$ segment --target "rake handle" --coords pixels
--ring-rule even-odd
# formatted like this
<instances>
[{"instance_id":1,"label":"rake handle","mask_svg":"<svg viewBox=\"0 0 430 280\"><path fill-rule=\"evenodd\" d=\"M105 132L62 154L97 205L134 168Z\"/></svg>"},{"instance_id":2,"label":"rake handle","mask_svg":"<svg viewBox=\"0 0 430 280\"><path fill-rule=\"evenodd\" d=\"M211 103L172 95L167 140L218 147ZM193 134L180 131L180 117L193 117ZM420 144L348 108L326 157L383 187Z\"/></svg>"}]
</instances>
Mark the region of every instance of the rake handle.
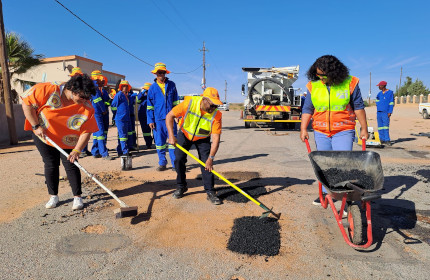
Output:
<instances>
[{"instance_id":1,"label":"rake handle","mask_svg":"<svg viewBox=\"0 0 430 280\"><path fill-rule=\"evenodd\" d=\"M107 192L119 203L121 207L128 207L125 203L118 198L113 192L102 184L94 175L89 172L81 165L75 160L73 163L80 169L84 172L94 181ZM46 140L51 144L60 152L67 158L70 155L66 152L51 139L47 136L45 135Z\"/></svg>"},{"instance_id":2,"label":"rake handle","mask_svg":"<svg viewBox=\"0 0 430 280\"><path fill-rule=\"evenodd\" d=\"M248 194L244 191L232 183L220 174L214 170L210 171L217 176L226 183L232 187L237 191L253 202L257 205L261 207L265 210L268 211L276 216L279 214L276 214L271 210L265 206L265 205L253 198ZM206 167L205 163L204 163L199 159L193 155L188 151L180 145L176 143L176 147L177 147L186 154L190 156L204 167Z\"/></svg>"}]
</instances>

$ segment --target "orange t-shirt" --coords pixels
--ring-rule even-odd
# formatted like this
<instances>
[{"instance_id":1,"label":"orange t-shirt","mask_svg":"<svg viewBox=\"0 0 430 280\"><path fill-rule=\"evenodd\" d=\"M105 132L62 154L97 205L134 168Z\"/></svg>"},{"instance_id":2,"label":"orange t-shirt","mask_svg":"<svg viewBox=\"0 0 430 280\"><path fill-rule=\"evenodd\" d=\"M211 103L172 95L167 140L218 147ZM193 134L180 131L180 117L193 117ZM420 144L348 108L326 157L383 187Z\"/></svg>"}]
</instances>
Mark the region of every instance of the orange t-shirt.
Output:
<instances>
[{"instance_id":1,"label":"orange t-shirt","mask_svg":"<svg viewBox=\"0 0 430 280\"><path fill-rule=\"evenodd\" d=\"M177 118L181 117L181 119L179 123L180 128L181 127L183 122L183 119L187 111L189 105L191 101L191 98L185 98L185 100L173 108L172 111L175 117ZM212 134L221 134L222 126L222 113L219 111L217 111L214 120L212 124ZM202 115L206 113L205 111L201 110Z\"/></svg>"},{"instance_id":2,"label":"orange t-shirt","mask_svg":"<svg viewBox=\"0 0 430 280\"><path fill-rule=\"evenodd\" d=\"M60 147L66 149L70 149L74 148L78 141L79 136L84 133L92 133L98 131L97 124L94 115L94 109L89 101L79 104L75 104L64 107L61 100L62 90L62 84L53 82L55 83L41 83L34 86L25 92L20 96L24 104L31 106L36 110L40 125L47 129L46 134ZM31 125L26 118L24 128L26 130L32 130ZM45 140L40 139L48 144Z\"/></svg>"}]
</instances>

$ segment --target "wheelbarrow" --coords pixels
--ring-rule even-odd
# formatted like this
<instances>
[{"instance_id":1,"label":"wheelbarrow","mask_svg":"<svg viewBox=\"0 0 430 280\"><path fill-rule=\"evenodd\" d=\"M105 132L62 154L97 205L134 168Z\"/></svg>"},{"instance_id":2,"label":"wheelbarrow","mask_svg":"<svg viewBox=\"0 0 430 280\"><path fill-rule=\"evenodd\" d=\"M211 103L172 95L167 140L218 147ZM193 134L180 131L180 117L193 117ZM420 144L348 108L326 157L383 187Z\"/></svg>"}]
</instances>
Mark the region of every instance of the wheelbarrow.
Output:
<instances>
[{"instance_id":1,"label":"wheelbarrow","mask_svg":"<svg viewBox=\"0 0 430 280\"><path fill-rule=\"evenodd\" d=\"M371 151L365 151L366 143L363 139L362 151L311 151L307 138L305 141L312 166L319 182L319 196L321 204L324 209L330 204L341 232L347 244L355 248L368 248L373 243L371 216L371 201L382 197L375 192L383 188L384 177L380 157L378 153ZM367 221L367 241L364 245L364 236L363 219L364 213ZM338 212L332 200L342 200L341 209ZM346 206L347 216L346 222L342 222L342 218ZM322 192L322 184L326 187L328 193L324 196Z\"/></svg>"}]
</instances>

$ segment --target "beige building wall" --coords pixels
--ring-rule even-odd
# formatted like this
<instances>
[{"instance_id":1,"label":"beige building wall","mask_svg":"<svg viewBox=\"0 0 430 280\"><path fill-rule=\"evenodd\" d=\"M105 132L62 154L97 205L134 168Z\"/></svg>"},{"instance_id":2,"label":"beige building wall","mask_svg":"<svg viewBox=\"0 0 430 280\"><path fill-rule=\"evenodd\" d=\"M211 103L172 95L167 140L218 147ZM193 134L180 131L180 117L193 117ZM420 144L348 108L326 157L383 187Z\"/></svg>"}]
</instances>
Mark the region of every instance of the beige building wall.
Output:
<instances>
[{"instance_id":1,"label":"beige building wall","mask_svg":"<svg viewBox=\"0 0 430 280\"><path fill-rule=\"evenodd\" d=\"M13 75L12 88L16 90L19 95L26 90L19 82L16 82L16 79L37 83L60 81L60 82L67 81L73 67L80 67L83 73L90 75L93 70L101 70L108 79L108 84L115 85L118 80L125 79L125 76L117 73L102 70L103 63L83 57L73 55L71 56L54 57L42 59L42 64L32 68L24 74L17 75Z\"/></svg>"}]
</instances>

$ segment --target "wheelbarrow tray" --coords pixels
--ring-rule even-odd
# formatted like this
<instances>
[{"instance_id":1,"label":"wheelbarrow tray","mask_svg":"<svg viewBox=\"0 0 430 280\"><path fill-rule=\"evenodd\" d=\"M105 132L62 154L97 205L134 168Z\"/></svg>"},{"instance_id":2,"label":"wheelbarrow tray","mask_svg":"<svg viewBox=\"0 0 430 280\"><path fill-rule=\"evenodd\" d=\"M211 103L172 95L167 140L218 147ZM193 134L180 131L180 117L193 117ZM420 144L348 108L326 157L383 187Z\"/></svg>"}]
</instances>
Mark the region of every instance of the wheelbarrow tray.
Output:
<instances>
[{"instance_id":1,"label":"wheelbarrow tray","mask_svg":"<svg viewBox=\"0 0 430 280\"><path fill-rule=\"evenodd\" d=\"M347 181L361 188L366 192L374 192L382 188L384 179L380 157L378 153L371 151L314 151L308 154L318 180L326 187L329 192L335 194L354 193L355 191L349 188L342 186L335 186L338 184ZM348 195L349 199L347 200L355 200L359 196L353 195Z\"/></svg>"}]
</instances>

